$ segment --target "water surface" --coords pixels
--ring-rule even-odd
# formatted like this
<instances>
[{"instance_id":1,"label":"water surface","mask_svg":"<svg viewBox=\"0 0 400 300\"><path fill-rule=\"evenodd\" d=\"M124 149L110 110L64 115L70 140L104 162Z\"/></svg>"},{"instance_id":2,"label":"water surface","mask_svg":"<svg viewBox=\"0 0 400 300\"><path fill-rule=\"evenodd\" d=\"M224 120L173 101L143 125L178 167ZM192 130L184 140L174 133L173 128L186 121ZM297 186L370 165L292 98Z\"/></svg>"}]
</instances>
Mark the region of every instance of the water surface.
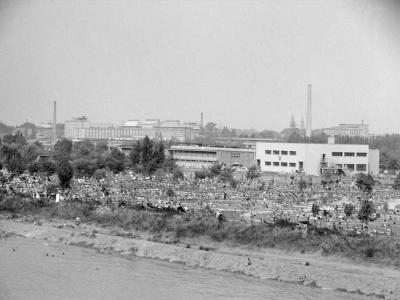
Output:
<instances>
[{"instance_id":1,"label":"water surface","mask_svg":"<svg viewBox=\"0 0 400 300\"><path fill-rule=\"evenodd\" d=\"M0 239L0 299L124 299L290 299L310 299L314 300L327 299L366 299L358 295L324 290L293 284L284 283L271 280L262 280L238 274L191 268L179 264L140 258L125 258L115 255L99 253L92 249L57 244L34 240L13 237L6 239Z\"/></svg>"}]
</instances>

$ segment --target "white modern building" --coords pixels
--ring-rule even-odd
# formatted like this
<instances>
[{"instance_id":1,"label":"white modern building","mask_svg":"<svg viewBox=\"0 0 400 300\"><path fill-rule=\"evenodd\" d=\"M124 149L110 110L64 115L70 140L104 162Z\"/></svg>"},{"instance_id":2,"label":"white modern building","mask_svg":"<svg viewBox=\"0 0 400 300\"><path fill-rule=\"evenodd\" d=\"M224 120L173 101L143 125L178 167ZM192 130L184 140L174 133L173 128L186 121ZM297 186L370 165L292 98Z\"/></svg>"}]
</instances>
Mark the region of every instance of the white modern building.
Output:
<instances>
[{"instance_id":1,"label":"white modern building","mask_svg":"<svg viewBox=\"0 0 400 300\"><path fill-rule=\"evenodd\" d=\"M369 149L369 145L333 144L335 143L322 144L300 143L266 143L258 142L256 145L256 157L257 167L262 171L267 172L288 173L303 172L310 175L321 175L324 169L335 168L349 171L352 173L362 173L379 174L379 150Z\"/></svg>"}]
</instances>

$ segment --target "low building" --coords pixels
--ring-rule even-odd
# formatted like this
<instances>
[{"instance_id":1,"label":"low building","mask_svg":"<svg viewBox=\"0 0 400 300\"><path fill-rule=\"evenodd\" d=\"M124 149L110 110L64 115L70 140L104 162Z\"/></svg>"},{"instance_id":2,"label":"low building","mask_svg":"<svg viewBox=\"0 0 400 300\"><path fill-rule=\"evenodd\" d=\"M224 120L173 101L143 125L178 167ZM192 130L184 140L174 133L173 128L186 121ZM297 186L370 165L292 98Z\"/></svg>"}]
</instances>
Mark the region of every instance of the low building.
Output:
<instances>
[{"instance_id":1,"label":"low building","mask_svg":"<svg viewBox=\"0 0 400 300\"><path fill-rule=\"evenodd\" d=\"M340 169L346 172L355 173L364 173L379 174L379 150L369 149L369 145L333 144L335 143L322 144L300 143L264 143L260 142L256 144L256 155L257 167L262 171L267 172L290 173L303 172L310 175L321 175L324 170L333 168Z\"/></svg>"},{"instance_id":2,"label":"low building","mask_svg":"<svg viewBox=\"0 0 400 300\"><path fill-rule=\"evenodd\" d=\"M209 147L179 145L177 146L172 146L169 152L172 159L174 159L178 166L185 168L190 168L199 169L203 167L207 168L218 162L227 166L238 166L249 167L255 165L255 149L231 148Z\"/></svg>"}]
</instances>

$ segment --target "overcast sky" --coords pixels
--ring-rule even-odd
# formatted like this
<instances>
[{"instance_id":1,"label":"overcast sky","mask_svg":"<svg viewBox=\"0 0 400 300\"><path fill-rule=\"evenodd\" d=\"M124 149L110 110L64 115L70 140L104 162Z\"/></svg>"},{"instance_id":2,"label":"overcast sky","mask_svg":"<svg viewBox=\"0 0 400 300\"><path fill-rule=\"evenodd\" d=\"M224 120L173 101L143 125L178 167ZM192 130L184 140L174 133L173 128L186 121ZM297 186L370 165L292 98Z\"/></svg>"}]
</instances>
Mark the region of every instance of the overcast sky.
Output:
<instances>
[{"instance_id":1,"label":"overcast sky","mask_svg":"<svg viewBox=\"0 0 400 300\"><path fill-rule=\"evenodd\" d=\"M0 120L8 124L20 124L26 120L33 122L52 120L52 101L56 100L58 107L58 122L62 122L75 116L86 115L91 121L121 124L123 120L153 118L198 121L203 110L206 122L213 121L230 127L281 130L289 125L290 117L293 113L298 123L306 111L307 83L313 84L313 128L327 127L346 122L368 122L373 133L400 132L400 4L395 1L299 1L42 1L0 1Z\"/></svg>"}]
</instances>

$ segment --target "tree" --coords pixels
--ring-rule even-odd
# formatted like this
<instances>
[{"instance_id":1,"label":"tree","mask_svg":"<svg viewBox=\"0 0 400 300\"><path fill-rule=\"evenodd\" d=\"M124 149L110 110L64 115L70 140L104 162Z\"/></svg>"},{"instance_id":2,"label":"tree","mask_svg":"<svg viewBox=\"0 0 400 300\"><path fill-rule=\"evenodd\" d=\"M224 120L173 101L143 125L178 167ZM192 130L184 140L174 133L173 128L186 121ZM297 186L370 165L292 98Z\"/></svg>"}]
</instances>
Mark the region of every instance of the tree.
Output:
<instances>
[{"instance_id":1,"label":"tree","mask_svg":"<svg viewBox=\"0 0 400 300\"><path fill-rule=\"evenodd\" d=\"M95 151L96 151L98 155L100 155L107 151L108 151L108 145L106 140L101 140L97 142L95 146Z\"/></svg>"},{"instance_id":2,"label":"tree","mask_svg":"<svg viewBox=\"0 0 400 300\"><path fill-rule=\"evenodd\" d=\"M140 163L141 159L141 155L142 149L140 141L137 141L135 145L133 147L131 151L129 156L133 167L137 166Z\"/></svg>"},{"instance_id":3,"label":"tree","mask_svg":"<svg viewBox=\"0 0 400 300\"><path fill-rule=\"evenodd\" d=\"M313 203L312 208L312 210L311 208L314 217L319 214L320 209L319 205L317 203Z\"/></svg>"},{"instance_id":4,"label":"tree","mask_svg":"<svg viewBox=\"0 0 400 300\"><path fill-rule=\"evenodd\" d=\"M61 160L57 165L56 172L58 176L60 182L60 186L63 188L68 188L70 185L71 180L73 177L73 169L71 165L68 161L65 160Z\"/></svg>"},{"instance_id":5,"label":"tree","mask_svg":"<svg viewBox=\"0 0 400 300\"><path fill-rule=\"evenodd\" d=\"M77 176L81 176L81 177L85 176L89 176L89 177L93 175L97 168L97 160L95 159L90 159L86 157L82 157L72 161L72 165L74 170L74 172Z\"/></svg>"},{"instance_id":6,"label":"tree","mask_svg":"<svg viewBox=\"0 0 400 300\"><path fill-rule=\"evenodd\" d=\"M356 186L361 190L365 192L370 193L371 192L373 188L375 183L372 176L368 174L369 175L367 175L363 173L359 173L356 180Z\"/></svg>"},{"instance_id":7,"label":"tree","mask_svg":"<svg viewBox=\"0 0 400 300\"><path fill-rule=\"evenodd\" d=\"M212 177L214 177L220 175L222 171L222 165L217 163L214 164L214 165L209 168L211 178Z\"/></svg>"},{"instance_id":8,"label":"tree","mask_svg":"<svg viewBox=\"0 0 400 300\"><path fill-rule=\"evenodd\" d=\"M111 152L106 156L105 163L106 167L107 167L112 171L115 173L119 173L125 169L125 156L119 149L115 148L111 150Z\"/></svg>"},{"instance_id":9,"label":"tree","mask_svg":"<svg viewBox=\"0 0 400 300\"><path fill-rule=\"evenodd\" d=\"M344 212L346 216L346 217L350 217L353 214L354 210L354 205L349 203L347 204L345 204L344 208Z\"/></svg>"},{"instance_id":10,"label":"tree","mask_svg":"<svg viewBox=\"0 0 400 300\"><path fill-rule=\"evenodd\" d=\"M375 212L375 209L372 201L370 200L364 200L362 203L360 210L358 213L358 218L363 222L369 223L367 222L371 220L372 220L372 216Z\"/></svg>"},{"instance_id":11,"label":"tree","mask_svg":"<svg viewBox=\"0 0 400 300\"><path fill-rule=\"evenodd\" d=\"M67 139L64 138L64 139L58 141L54 147L54 157L57 163L58 162L65 161L69 161L70 159L71 154L73 145L71 140Z\"/></svg>"},{"instance_id":12,"label":"tree","mask_svg":"<svg viewBox=\"0 0 400 300\"><path fill-rule=\"evenodd\" d=\"M184 174L180 168L179 167L175 167L172 172L172 177L174 181L181 180L179 179L184 179Z\"/></svg>"},{"instance_id":13,"label":"tree","mask_svg":"<svg viewBox=\"0 0 400 300\"><path fill-rule=\"evenodd\" d=\"M247 179L254 179L259 177L260 175L256 167L257 166L251 166L248 170L246 175Z\"/></svg>"},{"instance_id":14,"label":"tree","mask_svg":"<svg viewBox=\"0 0 400 300\"><path fill-rule=\"evenodd\" d=\"M21 154L21 153L17 144L13 143L14 144L3 144L1 147L1 160L2 164L4 164L10 172L14 173L19 174L23 173L27 168L27 165Z\"/></svg>"},{"instance_id":15,"label":"tree","mask_svg":"<svg viewBox=\"0 0 400 300\"><path fill-rule=\"evenodd\" d=\"M8 134L3 137L3 143L6 144L16 144L19 146L25 145L27 143L25 137L21 134L23 133L18 132L15 134Z\"/></svg>"},{"instance_id":16,"label":"tree","mask_svg":"<svg viewBox=\"0 0 400 300\"><path fill-rule=\"evenodd\" d=\"M48 176L50 176L55 173L57 168L56 165L53 161L48 160L40 163L40 171L45 173Z\"/></svg>"},{"instance_id":17,"label":"tree","mask_svg":"<svg viewBox=\"0 0 400 300\"><path fill-rule=\"evenodd\" d=\"M40 170L40 163L35 161L35 162L30 163L28 166L28 170L31 175L39 172Z\"/></svg>"},{"instance_id":18,"label":"tree","mask_svg":"<svg viewBox=\"0 0 400 300\"><path fill-rule=\"evenodd\" d=\"M141 151L142 155L141 156L143 165L145 165L150 162L153 158L153 143L147 135L146 135L142 142L142 147Z\"/></svg>"},{"instance_id":19,"label":"tree","mask_svg":"<svg viewBox=\"0 0 400 300\"><path fill-rule=\"evenodd\" d=\"M307 188L307 182L303 176L301 176L299 182L299 190L302 191L306 188Z\"/></svg>"},{"instance_id":20,"label":"tree","mask_svg":"<svg viewBox=\"0 0 400 300\"><path fill-rule=\"evenodd\" d=\"M32 162L38 158L40 152L40 148L37 145L33 144L26 144L28 145L23 145L20 149L22 157L27 163L31 163Z\"/></svg>"},{"instance_id":21,"label":"tree","mask_svg":"<svg viewBox=\"0 0 400 300\"><path fill-rule=\"evenodd\" d=\"M82 156L86 156L87 157L91 155L93 156L95 152L95 146L90 140L86 139L85 140L74 143L72 149L72 156L74 159L78 159L82 157Z\"/></svg>"}]
</instances>

